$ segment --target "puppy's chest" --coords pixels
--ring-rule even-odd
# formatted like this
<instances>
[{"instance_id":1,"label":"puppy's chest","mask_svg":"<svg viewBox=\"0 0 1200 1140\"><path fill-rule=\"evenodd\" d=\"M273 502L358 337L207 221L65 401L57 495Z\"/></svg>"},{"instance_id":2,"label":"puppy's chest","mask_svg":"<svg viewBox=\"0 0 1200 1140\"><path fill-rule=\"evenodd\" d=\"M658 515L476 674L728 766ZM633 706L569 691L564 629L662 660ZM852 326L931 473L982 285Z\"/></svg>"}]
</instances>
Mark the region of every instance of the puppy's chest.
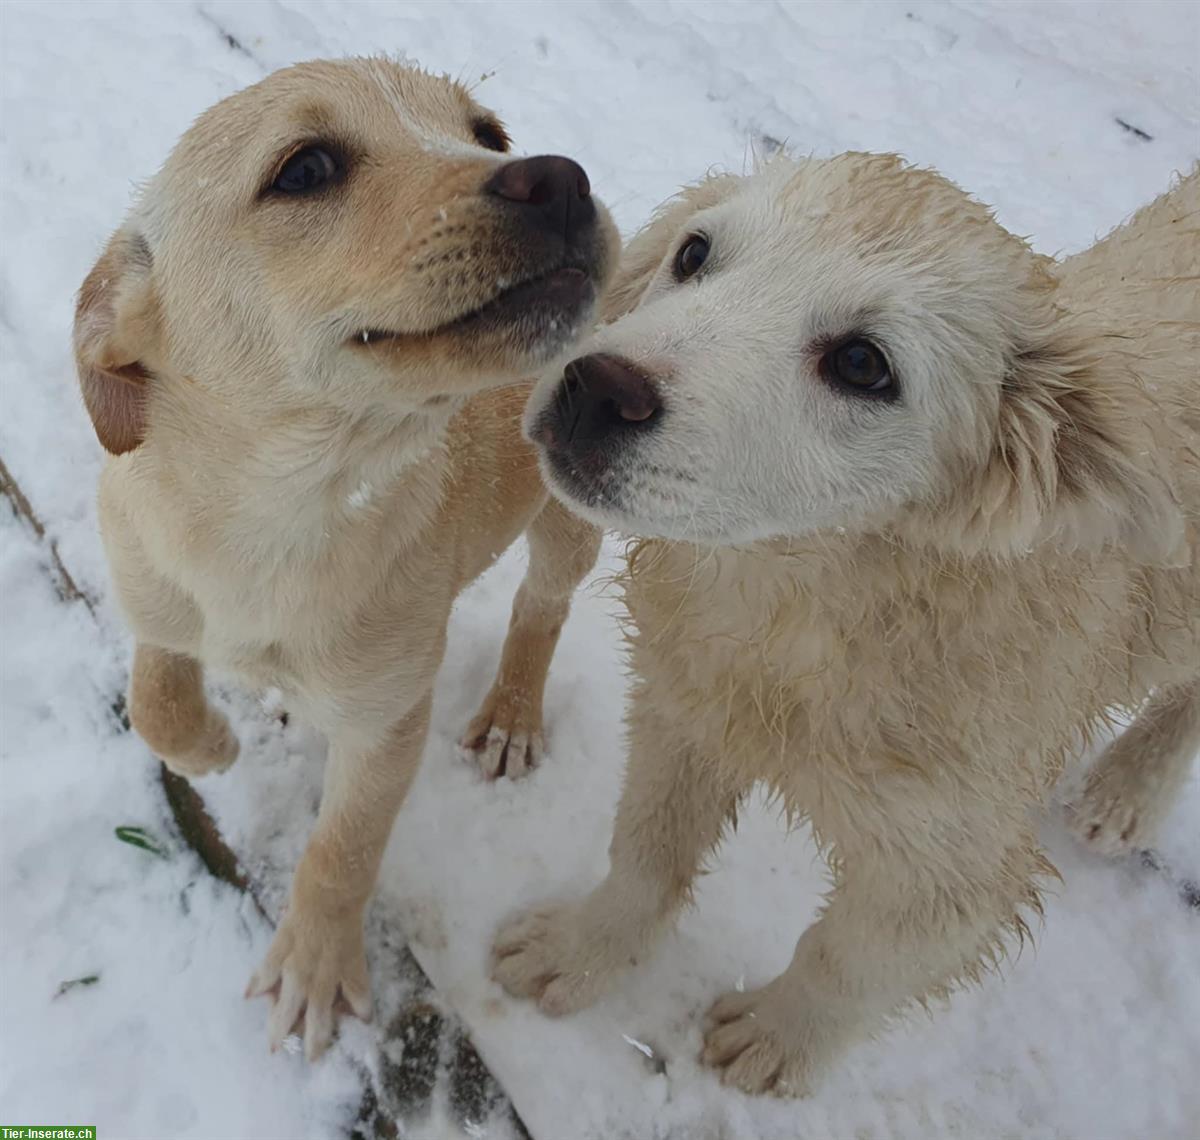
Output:
<instances>
[{"instance_id":1,"label":"puppy's chest","mask_svg":"<svg viewBox=\"0 0 1200 1140\"><path fill-rule=\"evenodd\" d=\"M411 493L382 492L369 502L299 504L272 520L237 519L219 541L205 546L206 558L188 561L189 586L204 612L205 658L220 662L256 683L294 687L319 665L322 671L356 646L366 656L374 642L415 645L428 637L431 614L443 615L449 604L447 577L440 566L438 545L413 535Z\"/></svg>"},{"instance_id":2,"label":"puppy's chest","mask_svg":"<svg viewBox=\"0 0 1200 1140\"><path fill-rule=\"evenodd\" d=\"M1125 586L1119 575L1098 575L1046 598L1046 584L1035 572L967 573L866 556L840 557L841 573L803 573L808 562L721 553L706 562L668 551L639 571L636 557L626 596L634 626L634 665L644 693L703 754L772 784L797 802L821 794L820 787L850 774L859 779L918 769L928 773L989 757L1024 766L1054 766L1062 739L1096 712L1126 696L1124 654L1115 652L1105 623L1119 610Z\"/></svg>"},{"instance_id":3,"label":"puppy's chest","mask_svg":"<svg viewBox=\"0 0 1200 1140\"><path fill-rule=\"evenodd\" d=\"M639 675L696 730L698 740L721 741L726 749L802 747L829 703L830 694L847 690L855 667L870 668L856 648L861 630L862 615L836 614L769 567L751 561L747 567L658 565L654 574L632 575L626 597L633 623L634 664ZM845 624L857 618L860 628L852 637Z\"/></svg>"},{"instance_id":4,"label":"puppy's chest","mask_svg":"<svg viewBox=\"0 0 1200 1140\"><path fill-rule=\"evenodd\" d=\"M634 638L636 672L680 710L680 721L694 729L698 743L720 741L722 750L779 757L781 775L797 772L815 755L861 772L873 771L899 755L927 752L933 739L972 742L999 704L1017 709L1030 705L1032 680L1042 674L1030 659L1036 648L1019 630L1029 606L1015 589L997 600L995 586L949 579L932 589L902 562L861 547L849 551L824 548L784 554L731 551L689 560L686 549L669 548L639 574L636 558L626 599L637 631ZM1020 726L1004 725L1014 739Z\"/></svg>"}]
</instances>

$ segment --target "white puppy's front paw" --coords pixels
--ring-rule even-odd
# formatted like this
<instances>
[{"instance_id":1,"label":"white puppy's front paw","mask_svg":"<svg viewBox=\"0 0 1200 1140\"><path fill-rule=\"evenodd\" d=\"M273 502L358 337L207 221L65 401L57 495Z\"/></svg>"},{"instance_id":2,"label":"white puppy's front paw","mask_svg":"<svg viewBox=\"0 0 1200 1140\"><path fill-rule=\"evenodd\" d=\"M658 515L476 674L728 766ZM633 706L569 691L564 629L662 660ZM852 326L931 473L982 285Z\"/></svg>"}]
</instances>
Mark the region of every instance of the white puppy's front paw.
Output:
<instances>
[{"instance_id":1,"label":"white puppy's front paw","mask_svg":"<svg viewBox=\"0 0 1200 1140\"><path fill-rule=\"evenodd\" d=\"M270 1049L277 1050L303 1015L305 1055L310 1062L318 1058L332 1042L335 1004L340 994L353 1013L365 1021L371 1018L371 1000L369 976L366 962L361 914L356 911L350 916L327 916L297 908L286 913L265 959L245 990L248 998L271 992L273 1002L268 1021Z\"/></svg>"},{"instance_id":2,"label":"white puppy's front paw","mask_svg":"<svg viewBox=\"0 0 1200 1140\"><path fill-rule=\"evenodd\" d=\"M839 1025L828 1014L794 1001L781 984L773 983L755 991L726 993L710 1009L701 1061L718 1071L723 1083L750 1094L768 1093L782 1097L806 1096L841 1051L844 1035Z\"/></svg>"},{"instance_id":3,"label":"white puppy's front paw","mask_svg":"<svg viewBox=\"0 0 1200 1140\"><path fill-rule=\"evenodd\" d=\"M1115 857L1146 849L1152 846L1166 806L1153 783L1141 779L1139 772L1102 768L1090 776L1078 800L1066 808L1067 823L1079 840L1101 854Z\"/></svg>"},{"instance_id":4,"label":"white puppy's front paw","mask_svg":"<svg viewBox=\"0 0 1200 1140\"><path fill-rule=\"evenodd\" d=\"M542 1012L552 1016L561 1016L588 1007L599 998L623 963L615 960L611 938L591 938L589 925L583 917L584 907L569 905L532 911L501 927L493 946L492 977L512 995L533 999Z\"/></svg>"}]
</instances>

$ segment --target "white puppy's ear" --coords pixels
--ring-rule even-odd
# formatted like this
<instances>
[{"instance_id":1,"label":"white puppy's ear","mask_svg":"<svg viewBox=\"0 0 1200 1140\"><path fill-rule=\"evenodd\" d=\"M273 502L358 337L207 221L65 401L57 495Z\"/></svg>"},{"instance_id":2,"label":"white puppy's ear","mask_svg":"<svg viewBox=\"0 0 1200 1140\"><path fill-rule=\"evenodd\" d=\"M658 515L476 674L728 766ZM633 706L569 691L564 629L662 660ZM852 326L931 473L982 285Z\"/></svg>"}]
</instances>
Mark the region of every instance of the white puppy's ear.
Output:
<instances>
[{"instance_id":1,"label":"white puppy's ear","mask_svg":"<svg viewBox=\"0 0 1200 1140\"><path fill-rule=\"evenodd\" d=\"M958 504L967 545L1013 555L1044 541L1055 541L1080 550L1096 550L1107 544L1120 544L1146 564L1178 566L1188 561L1184 518L1148 429L1159 411L1115 341L1059 325L1040 342L1017 353L1004 380L992 450L977 481L967 480Z\"/></svg>"},{"instance_id":2,"label":"white puppy's ear","mask_svg":"<svg viewBox=\"0 0 1200 1140\"><path fill-rule=\"evenodd\" d=\"M636 308L652 279L691 215L719 204L731 196L743 179L735 175L715 174L683 190L658 208L651 219L628 244L622 254L615 280L606 294L602 309L602 320L606 323L613 321Z\"/></svg>"},{"instance_id":3,"label":"white puppy's ear","mask_svg":"<svg viewBox=\"0 0 1200 1140\"><path fill-rule=\"evenodd\" d=\"M152 378L145 362L158 343L159 329L158 307L151 283L152 257L144 238L128 229L118 230L83 283L77 300L74 328L75 355L83 399L101 443L109 453L120 454L135 449L145 438L147 387Z\"/></svg>"}]
</instances>

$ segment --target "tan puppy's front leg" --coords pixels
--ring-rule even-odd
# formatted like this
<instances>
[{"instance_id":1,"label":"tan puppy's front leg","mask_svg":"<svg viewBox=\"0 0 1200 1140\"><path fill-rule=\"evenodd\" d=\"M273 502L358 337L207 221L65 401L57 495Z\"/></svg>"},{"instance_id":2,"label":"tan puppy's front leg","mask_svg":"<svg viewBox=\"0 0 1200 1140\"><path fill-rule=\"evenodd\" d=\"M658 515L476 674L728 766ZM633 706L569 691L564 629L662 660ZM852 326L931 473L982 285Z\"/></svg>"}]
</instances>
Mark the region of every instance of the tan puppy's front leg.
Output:
<instances>
[{"instance_id":1,"label":"tan puppy's front leg","mask_svg":"<svg viewBox=\"0 0 1200 1140\"><path fill-rule=\"evenodd\" d=\"M287 908L266 958L248 985L247 998L280 987L267 1023L271 1048L276 1050L303 1013L305 1052L310 1061L321 1055L332 1039L334 1006L340 992L356 1015L368 1020L371 1013L370 985L364 947L364 913L393 823L418 767L428 726L431 699L428 695L374 748L345 748L332 740L318 821L296 871Z\"/></svg>"},{"instance_id":2,"label":"tan puppy's front leg","mask_svg":"<svg viewBox=\"0 0 1200 1140\"><path fill-rule=\"evenodd\" d=\"M635 702L629 766L610 849L611 868L606 880L584 898L574 903L538 908L502 927L494 941L492 977L514 996L533 998L544 1013L557 1016L592 1005L619 973L645 956L672 916L686 900L702 857L718 842L724 824L733 818L740 788L724 783L716 768L656 723L658 719Z\"/></svg>"},{"instance_id":3,"label":"tan puppy's front leg","mask_svg":"<svg viewBox=\"0 0 1200 1140\"><path fill-rule=\"evenodd\" d=\"M131 724L155 754L173 771L185 777L195 777L226 769L236 760L239 749L238 742L225 716L210 706L204 694L202 666L194 658L140 643L136 647L130 683L128 706Z\"/></svg>"},{"instance_id":4,"label":"tan puppy's front leg","mask_svg":"<svg viewBox=\"0 0 1200 1140\"><path fill-rule=\"evenodd\" d=\"M722 1081L747 1093L805 1096L849 1046L870 1036L900 1009L976 976L998 952L1005 934L1020 926L1019 909L1036 903L1035 875L1046 868L1030 837L1013 838L1012 845L994 845L987 820L937 819L907 837L896 828L880 831L886 811L852 825L877 828L874 835L862 830L854 849L838 852L842 871L822 917L802 935L787 971L760 989L726 994L711 1007L702 1060L720 1071Z\"/></svg>"},{"instance_id":5,"label":"tan puppy's front leg","mask_svg":"<svg viewBox=\"0 0 1200 1140\"><path fill-rule=\"evenodd\" d=\"M528 527L529 568L515 598L497 678L459 744L474 757L485 776L492 779L504 774L517 779L539 763L543 752L542 725L543 694L549 666L575 590L597 559L601 531L567 512L556 500L549 500Z\"/></svg>"}]
</instances>

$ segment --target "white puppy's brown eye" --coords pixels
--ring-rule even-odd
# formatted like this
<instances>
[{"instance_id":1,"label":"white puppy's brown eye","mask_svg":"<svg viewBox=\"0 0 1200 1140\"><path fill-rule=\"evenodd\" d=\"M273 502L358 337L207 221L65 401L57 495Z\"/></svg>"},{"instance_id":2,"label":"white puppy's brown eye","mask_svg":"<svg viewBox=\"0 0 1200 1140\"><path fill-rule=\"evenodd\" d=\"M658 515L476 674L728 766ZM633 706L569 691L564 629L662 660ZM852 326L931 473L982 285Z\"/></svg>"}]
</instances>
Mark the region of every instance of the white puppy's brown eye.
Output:
<instances>
[{"instance_id":1,"label":"white puppy's brown eye","mask_svg":"<svg viewBox=\"0 0 1200 1140\"><path fill-rule=\"evenodd\" d=\"M822 356L820 366L822 374L829 381L846 390L869 395L894 395L894 381L886 359L881 351L869 341L862 338L855 338L837 345Z\"/></svg>"},{"instance_id":2,"label":"white puppy's brown eye","mask_svg":"<svg viewBox=\"0 0 1200 1140\"><path fill-rule=\"evenodd\" d=\"M682 281L691 277L700 270L706 261L710 251L710 243L708 238L701 234L693 234L687 238L677 253L674 268L676 280Z\"/></svg>"},{"instance_id":3,"label":"white puppy's brown eye","mask_svg":"<svg viewBox=\"0 0 1200 1140\"><path fill-rule=\"evenodd\" d=\"M343 171L341 163L326 149L315 145L298 151L284 163L271 186L272 190L284 195L305 195L320 191L339 179Z\"/></svg>"}]
</instances>

